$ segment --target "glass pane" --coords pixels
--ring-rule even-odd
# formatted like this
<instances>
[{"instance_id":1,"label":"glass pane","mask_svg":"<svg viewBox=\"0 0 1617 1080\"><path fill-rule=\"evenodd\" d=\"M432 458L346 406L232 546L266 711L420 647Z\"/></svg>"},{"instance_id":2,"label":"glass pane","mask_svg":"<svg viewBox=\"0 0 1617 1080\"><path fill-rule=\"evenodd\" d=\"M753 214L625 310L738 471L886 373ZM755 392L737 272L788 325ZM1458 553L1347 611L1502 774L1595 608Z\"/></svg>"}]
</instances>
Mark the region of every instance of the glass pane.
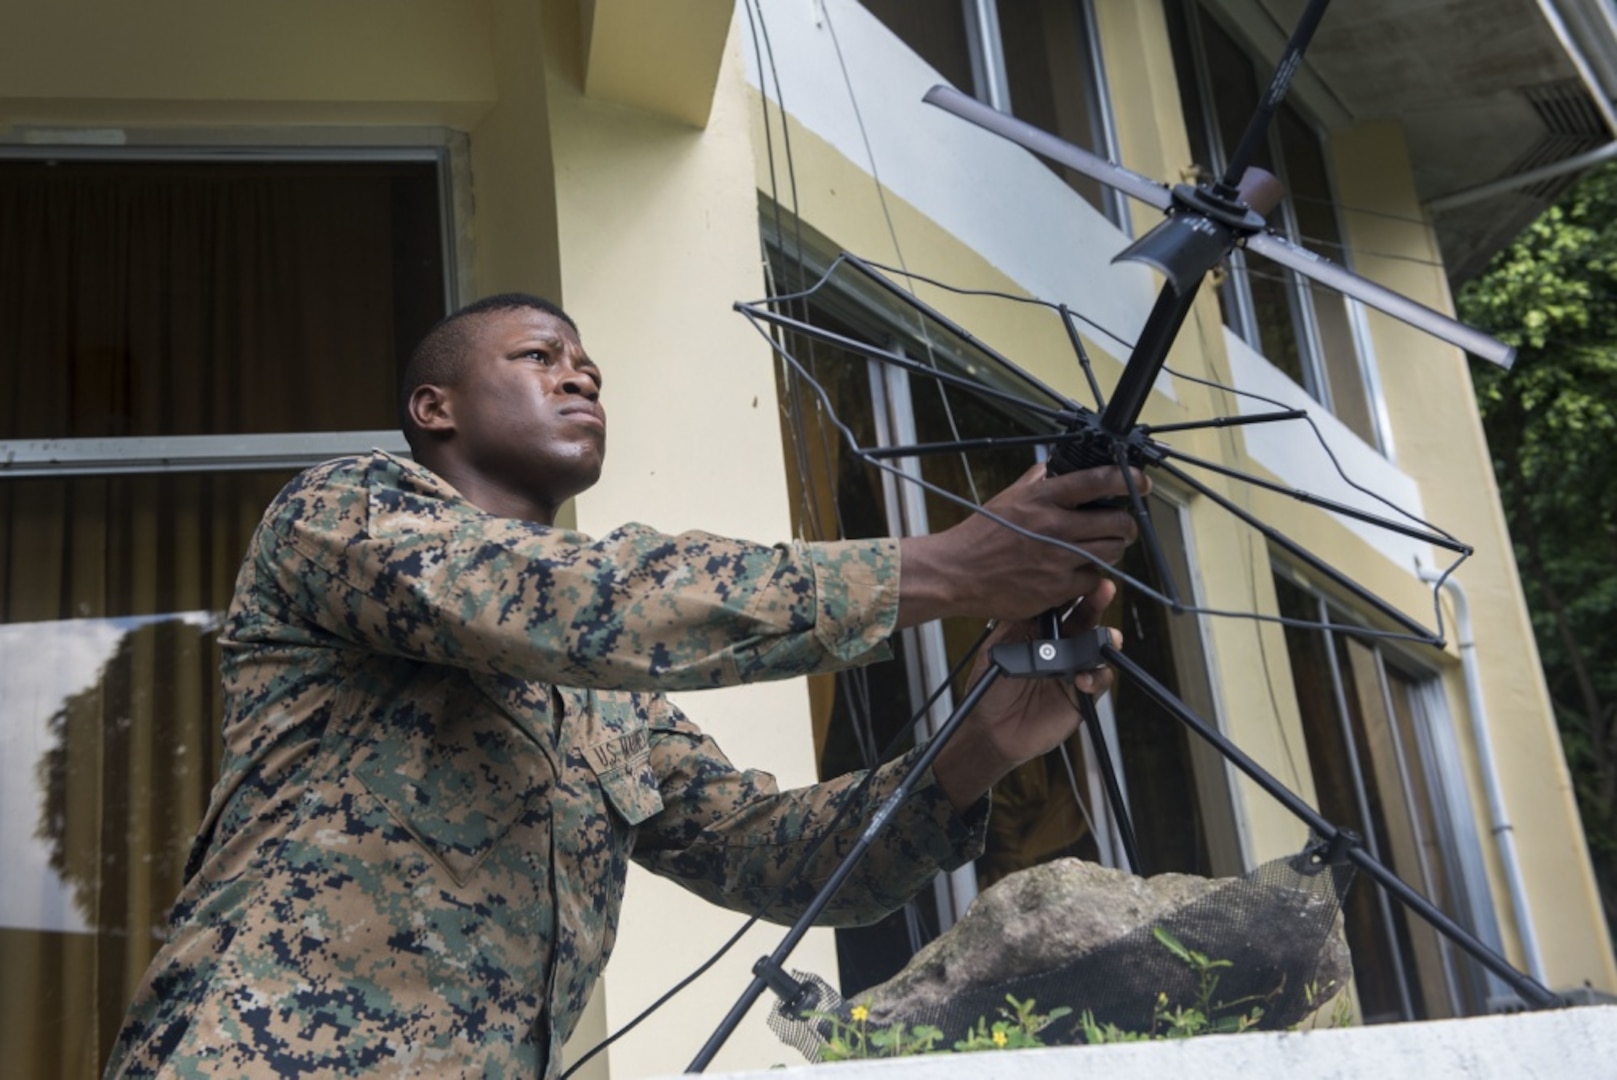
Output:
<instances>
[{"instance_id":1,"label":"glass pane","mask_svg":"<svg viewBox=\"0 0 1617 1080\"><path fill-rule=\"evenodd\" d=\"M1292 272L1253 252L1245 252L1243 256L1247 267L1245 274L1256 320L1259 339L1258 345L1263 356L1299 384L1307 388L1308 382L1300 346L1303 335L1302 327L1296 322L1295 298Z\"/></svg>"},{"instance_id":2,"label":"glass pane","mask_svg":"<svg viewBox=\"0 0 1617 1080\"><path fill-rule=\"evenodd\" d=\"M1168 5L1170 33L1174 48L1182 108L1196 164L1207 172L1208 177L1221 176L1259 102L1261 86L1255 65L1240 45L1200 6L1188 1ZM1301 385L1306 381L1294 313L1294 290L1288 272L1262 257L1245 251L1229 260L1230 276L1218 290L1224 322ZM1263 144L1251 164L1274 172L1268 143ZM1250 300L1253 325L1248 326L1242 311L1243 295Z\"/></svg>"},{"instance_id":3,"label":"glass pane","mask_svg":"<svg viewBox=\"0 0 1617 1080\"><path fill-rule=\"evenodd\" d=\"M220 164L0 161L0 439L253 433L394 428L397 373L415 340L444 313L437 174L434 164Z\"/></svg>"},{"instance_id":4,"label":"glass pane","mask_svg":"<svg viewBox=\"0 0 1617 1080\"><path fill-rule=\"evenodd\" d=\"M1240 140L1258 104L1262 88L1258 71L1248 54L1222 27L1216 19L1201 11L1196 19L1213 99L1207 103L1220 142L1217 169L1222 172ZM1274 168L1267 144L1260 146L1249 164L1273 172Z\"/></svg>"},{"instance_id":5,"label":"glass pane","mask_svg":"<svg viewBox=\"0 0 1617 1080\"><path fill-rule=\"evenodd\" d=\"M1239 872L1238 865L1213 866L1208 837L1209 821L1230 825L1222 784L1205 788L1196 768L1189 728L1120 674L1112 692L1112 709L1118 720L1116 756L1121 759L1131 814L1145 874L1172 872L1205 875ZM1211 721L1211 697L1199 651L1187 649L1183 638L1196 635L1194 618L1175 617L1162 603L1124 584L1107 621L1122 629L1126 654L1166 688ZM1120 568L1160 591L1167 591L1142 542L1134 544L1125 555ZM1182 546L1169 547L1178 530L1163 528L1164 552L1180 596L1188 598L1189 578ZM1152 518L1166 525L1178 512L1163 499L1151 498Z\"/></svg>"},{"instance_id":6,"label":"glass pane","mask_svg":"<svg viewBox=\"0 0 1617 1080\"><path fill-rule=\"evenodd\" d=\"M1380 446L1367 387L1361 367L1357 345L1345 298L1319 285L1309 285L1323 356L1323 362L1329 386L1333 413L1373 448Z\"/></svg>"},{"instance_id":7,"label":"glass pane","mask_svg":"<svg viewBox=\"0 0 1617 1080\"><path fill-rule=\"evenodd\" d=\"M1294 273L1249 252L1231 259L1232 277L1219 289L1224 322L1245 337L1263 355L1316 398L1329 401L1333 412L1368 443L1380 445L1347 303L1337 294L1299 279ZM1242 46L1200 5L1189 0L1167 6L1183 109L1196 163L1221 172L1226 155L1234 151L1264 88L1258 70ZM1269 139L1250 163L1276 173L1272 147L1281 146L1289 210L1295 217L1299 242L1320 254L1341 262L1343 251L1325 159L1317 133L1289 103L1280 105ZM1251 303L1253 326L1247 327L1241 308L1243 290ZM1312 337L1317 334L1321 355L1316 369L1310 358ZM1278 212L1270 217L1277 226L1283 219Z\"/></svg>"},{"instance_id":8,"label":"glass pane","mask_svg":"<svg viewBox=\"0 0 1617 1080\"><path fill-rule=\"evenodd\" d=\"M1339 638L1340 654L1345 663L1344 676L1352 681L1368 761L1360 764L1374 773L1377 797L1371 808L1378 821L1379 850L1383 862L1407 883L1442 907L1447 907L1446 898L1440 894L1441 879L1430 874L1420 836L1430 819L1430 805L1424 803L1424 786L1417 792L1410 787L1420 773L1419 758L1407 755L1413 749L1396 729L1388 712L1388 696L1374 648L1356 639ZM1414 976L1413 985L1420 998L1422 1016L1433 1019L1452 1015L1444 957L1439 939L1429 924L1395 904L1395 915L1404 923L1400 937L1406 944L1405 971Z\"/></svg>"},{"instance_id":9,"label":"glass pane","mask_svg":"<svg viewBox=\"0 0 1617 1080\"><path fill-rule=\"evenodd\" d=\"M978 884L984 888L1011 872L1065 856L1096 860L1099 851L1085 811L1087 766L1081 740L1075 736L1067 743L1065 759L1059 751L1025 764L995 784L986 851L977 864ZM910 382L918 441L925 442L988 436L1033 434L1036 430L994 406L952 391L946 403L937 382L912 376ZM1035 462L1031 448L1023 447L959 455L935 455L922 460L922 474L928 482L969 498L973 491L984 500L1022 475ZM929 528L935 533L964 519L971 511L929 492L926 500ZM981 633L981 622L957 619L944 621L945 638L950 656L959 656ZM956 687L957 697L967 689L963 681Z\"/></svg>"},{"instance_id":10,"label":"glass pane","mask_svg":"<svg viewBox=\"0 0 1617 1080\"><path fill-rule=\"evenodd\" d=\"M1106 156L1095 83L1082 16L1081 0L999 0L997 8L1012 114L1081 147ZM1106 205L1101 184L1069 168L1045 160L1046 164L1093 206L1104 211Z\"/></svg>"},{"instance_id":11,"label":"glass pane","mask_svg":"<svg viewBox=\"0 0 1617 1080\"><path fill-rule=\"evenodd\" d=\"M1322 630L1288 626L1285 635L1318 810L1329 822L1368 837L1357 769L1358 747L1347 738L1341 704L1352 706L1345 687L1340 687L1333 672L1330 635ZM1375 885L1362 879L1350 889L1344 907L1345 932L1352 953L1361 1013L1366 1022L1409 1019L1404 990L1386 918L1387 912ZM1293 619L1319 621L1323 612L1317 598L1279 575L1274 578L1280 615Z\"/></svg>"},{"instance_id":12,"label":"glass pane","mask_svg":"<svg viewBox=\"0 0 1617 1080\"><path fill-rule=\"evenodd\" d=\"M852 454L832 418L849 428L862 447L877 443L867 359L829 344L786 333L785 345L813 374L830 399L830 411L812 387L782 362L776 364L794 534L809 539L886 536L889 530L880 475ZM896 661L808 678L818 774L825 779L867 766L877 753L895 740L913 711L902 638L894 638ZM937 910L927 894L913 904L869 926L836 930L840 990L849 997L898 973L919 945L937 934ZM857 329L820 308L791 313L844 336L867 340ZM777 278L791 271L775 251Z\"/></svg>"},{"instance_id":13,"label":"glass pane","mask_svg":"<svg viewBox=\"0 0 1617 1080\"><path fill-rule=\"evenodd\" d=\"M0 488L0 748L0 852L8 871L0 879L0 1042L18 1076L95 1076L121 1021L127 1000L159 943L167 911L180 888L185 858L217 773L220 717L217 630L252 528L288 474L226 473L211 475L7 481Z\"/></svg>"},{"instance_id":14,"label":"glass pane","mask_svg":"<svg viewBox=\"0 0 1617 1080\"><path fill-rule=\"evenodd\" d=\"M1277 114L1276 122L1286 162L1286 176L1291 204L1297 223L1297 241L1317 254L1341 263L1347 261L1332 195L1328 169L1318 135L1296 110L1284 104ZM1378 445L1371 408L1345 298L1330 290L1310 283L1309 287L1333 413L1371 445Z\"/></svg>"},{"instance_id":15,"label":"glass pane","mask_svg":"<svg viewBox=\"0 0 1617 1080\"><path fill-rule=\"evenodd\" d=\"M1414 808L1413 825L1425 872L1424 891L1435 905L1462 924L1471 924L1466 905L1462 901L1459 843L1447 818L1441 793L1442 777L1435 761L1428 752L1429 740L1422 738L1420 727L1430 721L1420 702L1420 687L1415 679L1389 667L1385 671L1393 714L1393 726L1408 767L1407 788L1410 805ZM1450 994L1458 995L1461 1015L1477 1015L1486 1010L1486 980L1479 965L1439 937L1445 983L1441 1005L1446 1014L1454 1011Z\"/></svg>"},{"instance_id":16,"label":"glass pane","mask_svg":"<svg viewBox=\"0 0 1617 1080\"><path fill-rule=\"evenodd\" d=\"M913 0L860 0L861 4L953 86L967 93L974 93L971 56L961 5L957 0L934 0L918 3Z\"/></svg>"}]
</instances>

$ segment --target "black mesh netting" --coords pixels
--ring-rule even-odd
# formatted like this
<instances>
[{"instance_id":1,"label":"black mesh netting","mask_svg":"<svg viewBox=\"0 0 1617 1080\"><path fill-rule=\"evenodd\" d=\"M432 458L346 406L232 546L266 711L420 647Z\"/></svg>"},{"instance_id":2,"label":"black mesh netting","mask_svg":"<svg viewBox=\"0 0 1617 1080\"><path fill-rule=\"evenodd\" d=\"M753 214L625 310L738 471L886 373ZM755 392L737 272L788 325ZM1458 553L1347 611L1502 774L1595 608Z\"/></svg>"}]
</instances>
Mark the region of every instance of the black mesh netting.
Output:
<instances>
[{"instance_id":1,"label":"black mesh netting","mask_svg":"<svg viewBox=\"0 0 1617 1080\"><path fill-rule=\"evenodd\" d=\"M1242 877L1222 880L1199 898L1146 925L1044 971L965 989L942 1005L905 1011L877 1007L862 1025L866 1032L888 1024L928 1025L941 1029L940 1050L968 1037L982 1019L990 1023L1005 1016L1008 995L1036 1002L1036 1012L1045 1014L1062 1005L1072 1010L1038 1033L1041 1042L1051 1045L1085 1042L1081 1020L1086 1010L1098 1025L1112 1024L1128 1032L1152 1032L1159 1009L1195 1008L1205 988L1199 972L1160 940L1159 927L1187 950L1197 951L1211 961L1230 961L1216 968L1217 984L1209 999L1210 1020L1258 1013L1256 1029L1284 1029L1301 1021L1340 989L1346 977L1317 981L1321 957L1331 938L1352 872L1351 865L1327 858L1325 847L1316 843L1299 854L1264 864ZM854 1002L847 1002L817 975L793 973L809 989L791 1015L772 1009L768 1023L780 1039L816 1061L834 1030L828 1014L851 1026Z\"/></svg>"}]
</instances>

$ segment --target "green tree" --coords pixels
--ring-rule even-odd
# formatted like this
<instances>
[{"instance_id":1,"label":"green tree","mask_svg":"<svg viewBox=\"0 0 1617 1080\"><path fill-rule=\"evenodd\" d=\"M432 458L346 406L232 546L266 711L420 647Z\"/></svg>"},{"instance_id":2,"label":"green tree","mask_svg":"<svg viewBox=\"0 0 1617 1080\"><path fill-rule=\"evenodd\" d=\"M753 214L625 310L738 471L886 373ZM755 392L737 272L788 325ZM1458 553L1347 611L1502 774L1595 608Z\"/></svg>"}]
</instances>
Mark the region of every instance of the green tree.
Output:
<instances>
[{"instance_id":1,"label":"green tree","mask_svg":"<svg viewBox=\"0 0 1617 1080\"><path fill-rule=\"evenodd\" d=\"M1613 729L1617 698L1617 168L1607 167L1590 173L1459 292L1460 316L1519 347L1518 360L1510 373L1481 363L1474 366L1476 393L1546 676L1609 922L1617 926L1617 742Z\"/></svg>"}]
</instances>

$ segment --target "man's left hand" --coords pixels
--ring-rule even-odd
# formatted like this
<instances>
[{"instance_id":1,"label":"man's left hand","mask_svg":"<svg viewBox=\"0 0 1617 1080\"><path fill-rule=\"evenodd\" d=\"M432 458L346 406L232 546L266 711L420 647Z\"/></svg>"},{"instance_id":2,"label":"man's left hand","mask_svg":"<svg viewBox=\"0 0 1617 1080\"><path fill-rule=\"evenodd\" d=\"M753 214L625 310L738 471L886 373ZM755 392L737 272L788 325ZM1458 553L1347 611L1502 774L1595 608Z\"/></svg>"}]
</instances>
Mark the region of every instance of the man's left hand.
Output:
<instances>
[{"instance_id":1,"label":"man's left hand","mask_svg":"<svg viewBox=\"0 0 1617 1080\"><path fill-rule=\"evenodd\" d=\"M1077 674L1070 683L1061 677L999 678L939 754L932 769L939 785L957 809L967 810L997 780L1016 767L1061 745L1072 735L1081 719L1074 692L1099 695L1111 687L1113 671L1104 668ZM1095 627L1117 591L1114 582L1103 579L1065 620L1064 629L1081 631ZM998 644L1035 639L1039 631L1036 620L1000 623L981 648L970 682L974 685L987 668L990 651ZM1115 629L1111 633L1113 647L1121 646L1121 636Z\"/></svg>"}]
</instances>

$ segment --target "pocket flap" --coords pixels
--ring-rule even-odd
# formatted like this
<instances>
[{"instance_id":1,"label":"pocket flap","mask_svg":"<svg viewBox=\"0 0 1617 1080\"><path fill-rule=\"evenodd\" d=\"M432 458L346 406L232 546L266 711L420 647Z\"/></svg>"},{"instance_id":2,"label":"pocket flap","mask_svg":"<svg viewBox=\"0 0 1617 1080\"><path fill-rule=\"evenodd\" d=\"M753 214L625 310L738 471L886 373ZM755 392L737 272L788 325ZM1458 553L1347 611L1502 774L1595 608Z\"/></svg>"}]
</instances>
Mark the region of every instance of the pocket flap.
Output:
<instances>
[{"instance_id":1,"label":"pocket flap","mask_svg":"<svg viewBox=\"0 0 1617 1080\"><path fill-rule=\"evenodd\" d=\"M585 748L585 756L609 801L628 825L636 825L664 809L656 777L650 766L649 731L642 726L624 732L617 732Z\"/></svg>"}]
</instances>

